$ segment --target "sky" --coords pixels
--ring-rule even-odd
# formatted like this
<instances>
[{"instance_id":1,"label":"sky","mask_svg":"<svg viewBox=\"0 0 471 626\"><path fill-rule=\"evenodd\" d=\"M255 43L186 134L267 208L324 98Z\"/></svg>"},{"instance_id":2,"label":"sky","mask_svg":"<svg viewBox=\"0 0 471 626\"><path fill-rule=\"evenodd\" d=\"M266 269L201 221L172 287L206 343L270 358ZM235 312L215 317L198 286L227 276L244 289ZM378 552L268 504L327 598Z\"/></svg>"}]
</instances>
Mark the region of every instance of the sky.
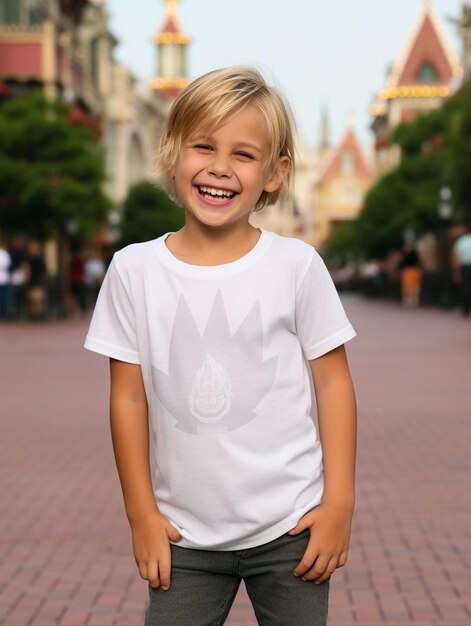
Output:
<instances>
[{"instance_id":1,"label":"sky","mask_svg":"<svg viewBox=\"0 0 471 626\"><path fill-rule=\"evenodd\" d=\"M179 16L183 30L193 38L188 50L188 76L193 78L218 67L240 64L250 64L258 68L269 82L282 90L294 111L299 134L307 146L314 147L319 143L322 112L326 108L330 121L331 139L334 144L341 140L349 118L353 118L358 135L366 150L372 143L369 107L377 91L384 86L388 67L401 55L422 9L424 0L292 0L285 2L278 0L180 0ZM110 16L110 29L120 42L114 52L116 60L130 68L142 84L157 74L157 52L151 40L154 33L160 30L165 18L165 0L105 0ZM462 0L432 0L433 7L441 19L448 40L456 55L461 57L461 43L455 28L446 18L461 14Z\"/></svg>"}]
</instances>

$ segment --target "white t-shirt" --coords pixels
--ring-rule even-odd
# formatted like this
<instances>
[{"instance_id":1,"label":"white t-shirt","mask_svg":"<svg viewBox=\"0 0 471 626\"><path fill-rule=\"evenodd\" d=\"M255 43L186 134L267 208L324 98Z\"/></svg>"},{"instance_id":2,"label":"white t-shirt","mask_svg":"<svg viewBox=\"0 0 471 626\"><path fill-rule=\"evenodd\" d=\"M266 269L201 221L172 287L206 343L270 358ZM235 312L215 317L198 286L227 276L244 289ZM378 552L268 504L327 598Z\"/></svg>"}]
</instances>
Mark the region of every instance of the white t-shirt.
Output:
<instances>
[{"instance_id":1,"label":"white t-shirt","mask_svg":"<svg viewBox=\"0 0 471 626\"><path fill-rule=\"evenodd\" d=\"M460 263L464 265L471 264L471 234L469 233L459 237L454 244L453 248L455 252L459 259Z\"/></svg>"},{"instance_id":2,"label":"white t-shirt","mask_svg":"<svg viewBox=\"0 0 471 626\"><path fill-rule=\"evenodd\" d=\"M315 359L357 335L348 320L326 266L312 245L262 229L256 245L237 261L215 266L202 266L185 263L172 254L165 243L166 234L154 240L131 245L115 253L102 285L84 347L116 359L141 365L149 411L151 472L154 494L160 510L183 536L177 545L196 549L229 550L249 548L272 541L294 527L302 515L320 503L323 491L322 453L312 410L312 389L308 360Z\"/></svg>"}]
</instances>

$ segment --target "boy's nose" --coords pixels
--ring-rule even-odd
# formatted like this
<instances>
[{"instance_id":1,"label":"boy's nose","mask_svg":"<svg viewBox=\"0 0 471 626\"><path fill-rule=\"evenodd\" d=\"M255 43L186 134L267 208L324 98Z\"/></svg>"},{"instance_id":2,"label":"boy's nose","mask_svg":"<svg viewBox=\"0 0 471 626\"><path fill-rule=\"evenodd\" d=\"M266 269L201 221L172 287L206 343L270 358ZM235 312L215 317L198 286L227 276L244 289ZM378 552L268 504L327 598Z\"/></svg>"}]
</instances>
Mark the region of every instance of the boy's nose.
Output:
<instances>
[{"instance_id":1,"label":"boy's nose","mask_svg":"<svg viewBox=\"0 0 471 626\"><path fill-rule=\"evenodd\" d=\"M233 174L230 167L229 160L225 156L221 155L215 155L213 160L208 169L209 173L214 175L218 177L229 177Z\"/></svg>"}]
</instances>

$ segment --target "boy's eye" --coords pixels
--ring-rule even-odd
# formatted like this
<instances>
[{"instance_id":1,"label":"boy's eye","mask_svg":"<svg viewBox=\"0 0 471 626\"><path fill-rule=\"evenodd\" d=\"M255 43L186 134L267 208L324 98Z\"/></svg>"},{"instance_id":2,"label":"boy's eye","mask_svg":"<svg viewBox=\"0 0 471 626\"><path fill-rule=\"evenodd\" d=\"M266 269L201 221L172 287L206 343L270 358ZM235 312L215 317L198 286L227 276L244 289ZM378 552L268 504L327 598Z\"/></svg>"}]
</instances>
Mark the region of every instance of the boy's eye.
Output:
<instances>
[{"instance_id":1,"label":"boy's eye","mask_svg":"<svg viewBox=\"0 0 471 626\"><path fill-rule=\"evenodd\" d=\"M211 150L211 146L204 144L196 144L194 147L194 148L202 150Z\"/></svg>"},{"instance_id":2,"label":"boy's eye","mask_svg":"<svg viewBox=\"0 0 471 626\"><path fill-rule=\"evenodd\" d=\"M253 160L254 158L254 156L249 153L245 152L238 152L237 155L247 159Z\"/></svg>"}]
</instances>

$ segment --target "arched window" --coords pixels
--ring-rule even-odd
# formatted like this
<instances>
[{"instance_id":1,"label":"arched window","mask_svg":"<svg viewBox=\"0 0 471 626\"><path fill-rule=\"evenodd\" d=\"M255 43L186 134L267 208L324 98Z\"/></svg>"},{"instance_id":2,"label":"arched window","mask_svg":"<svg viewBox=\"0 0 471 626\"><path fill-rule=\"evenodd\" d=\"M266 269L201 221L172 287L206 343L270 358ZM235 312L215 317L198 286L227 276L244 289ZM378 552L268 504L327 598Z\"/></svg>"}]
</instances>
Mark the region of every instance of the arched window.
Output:
<instances>
[{"instance_id":1,"label":"arched window","mask_svg":"<svg viewBox=\"0 0 471 626\"><path fill-rule=\"evenodd\" d=\"M417 79L419 83L426 84L432 84L437 83L439 79L437 71L434 65L427 61L422 64L418 73Z\"/></svg>"}]
</instances>

